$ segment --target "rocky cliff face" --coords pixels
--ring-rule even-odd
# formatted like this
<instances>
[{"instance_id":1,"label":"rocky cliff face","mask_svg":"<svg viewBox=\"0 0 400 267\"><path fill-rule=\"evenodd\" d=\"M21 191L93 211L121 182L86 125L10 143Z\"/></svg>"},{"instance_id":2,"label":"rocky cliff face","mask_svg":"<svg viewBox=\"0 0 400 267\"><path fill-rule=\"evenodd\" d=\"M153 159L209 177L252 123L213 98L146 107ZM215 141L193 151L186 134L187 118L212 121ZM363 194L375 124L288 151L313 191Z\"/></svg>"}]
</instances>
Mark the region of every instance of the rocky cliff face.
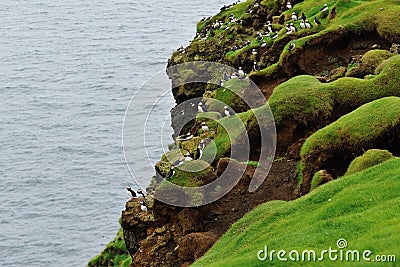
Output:
<instances>
[{"instance_id":1,"label":"rocky cliff face","mask_svg":"<svg viewBox=\"0 0 400 267\"><path fill-rule=\"evenodd\" d=\"M293 9L287 9L287 0L271 1L256 1L241 3L221 9L221 13L199 22L197 35L188 47L177 50L168 62L169 66L192 61L210 61L224 63L236 68L242 67L269 101L277 125L277 154L269 174L261 186L253 194L247 190L256 167L249 164L239 182L227 195L215 202L196 208L181 208L168 205L148 197L150 211L144 214L140 210L140 205L134 201L128 201L122 215L122 226L127 249L132 257L132 266L187 266L204 254L228 228L250 210L261 203L276 199L291 200L309 191L310 179L300 189L298 176L303 174L297 165L301 157L300 152L304 142L311 134L365 103L387 95L400 95L399 89L390 85L398 80L388 69L379 70L378 66L385 60L400 61L395 56L399 50L400 35L397 9L391 10L396 5L395 1L328 1L329 12L320 12L320 1L292 1ZM178 104L196 97L208 96L218 98L216 81L210 76L210 84L193 84L178 86L175 77L171 75L174 96ZM372 91L378 86L385 92L362 101L358 99L353 101L351 93L354 77L363 78L367 75L366 79L362 79L363 86L369 83ZM224 171L228 162L232 161L240 169L243 163L230 160L228 150L212 164L208 177L212 180ZM251 139L251 158L256 160L260 152L259 131L249 122L246 126ZM303 11L312 23L314 17L320 20L321 25L314 24L312 29L300 29L299 21L292 20L292 12L298 13L299 19ZM333 160L335 166L349 164L351 158L362 153L364 148L361 144L356 151L346 150L345 160ZM308 176L313 175L307 170L323 168L329 181L337 177L340 173L326 173L334 168L324 165L317 168L302 166ZM179 117L181 110L175 108L172 112L173 128L180 124ZM298 31L288 35L284 25L294 23ZM196 132L199 127L199 121L194 121L185 128ZM239 113L247 110L242 105L227 102ZM159 165L169 167L170 163L163 159ZM269 27L273 33L277 32L279 37L272 39ZM376 75L375 80L368 81L368 75ZM305 93L295 93L298 85ZM291 83L291 78L298 76L300 80ZM400 138L397 131L390 138ZM389 78L382 82L379 75ZM392 63L397 72L399 64ZM253 69L255 62L260 69ZM314 76L312 80L303 75ZM318 92L308 90L321 88ZM376 53L367 52L373 50L381 51ZM156 181L152 188L158 188ZM341 96L349 101L341 101ZM191 148L182 148L190 152ZM388 143L382 144L386 149Z\"/></svg>"}]
</instances>

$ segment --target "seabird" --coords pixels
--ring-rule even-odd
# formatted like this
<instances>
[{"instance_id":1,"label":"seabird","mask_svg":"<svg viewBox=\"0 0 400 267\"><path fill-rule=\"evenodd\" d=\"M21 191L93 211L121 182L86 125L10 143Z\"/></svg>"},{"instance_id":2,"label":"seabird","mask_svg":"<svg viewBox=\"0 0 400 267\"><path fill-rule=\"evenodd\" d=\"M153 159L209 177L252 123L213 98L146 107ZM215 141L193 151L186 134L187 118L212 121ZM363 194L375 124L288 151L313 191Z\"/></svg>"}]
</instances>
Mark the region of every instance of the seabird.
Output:
<instances>
[{"instance_id":1,"label":"seabird","mask_svg":"<svg viewBox=\"0 0 400 267\"><path fill-rule=\"evenodd\" d=\"M174 177L175 171L175 166L171 166L170 169L165 178L168 179L172 177L173 175Z\"/></svg>"},{"instance_id":2,"label":"seabird","mask_svg":"<svg viewBox=\"0 0 400 267\"><path fill-rule=\"evenodd\" d=\"M258 62L254 62L253 65L253 70L255 71L259 71L260 70L260 66L256 63Z\"/></svg>"},{"instance_id":3,"label":"seabird","mask_svg":"<svg viewBox=\"0 0 400 267\"><path fill-rule=\"evenodd\" d=\"M190 155L190 154L191 153L187 152L186 151L184 161L192 161L193 159Z\"/></svg>"},{"instance_id":4,"label":"seabird","mask_svg":"<svg viewBox=\"0 0 400 267\"><path fill-rule=\"evenodd\" d=\"M305 20L305 27L309 29L310 29L314 26L307 20Z\"/></svg>"},{"instance_id":5,"label":"seabird","mask_svg":"<svg viewBox=\"0 0 400 267\"><path fill-rule=\"evenodd\" d=\"M228 108L228 106L224 106L224 114L226 117L230 117L231 116L230 112Z\"/></svg>"},{"instance_id":6,"label":"seabird","mask_svg":"<svg viewBox=\"0 0 400 267\"><path fill-rule=\"evenodd\" d=\"M208 134L209 128L204 121L203 123L202 121L202 125L201 129L202 129L204 133Z\"/></svg>"},{"instance_id":7,"label":"seabird","mask_svg":"<svg viewBox=\"0 0 400 267\"><path fill-rule=\"evenodd\" d=\"M238 76L237 72L236 72L232 73L232 74L230 78L233 79L238 78Z\"/></svg>"},{"instance_id":8,"label":"seabird","mask_svg":"<svg viewBox=\"0 0 400 267\"><path fill-rule=\"evenodd\" d=\"M224 80L220 80L219 85L219 87L223 87L224 85Z\"/></svg>"},{"instance_id":9,"label":"seabird","mask_svg":"<svg viewBox=\"0 0 400 267\"><path fill-rule=\"evenodd\" d=\"M263 41L261 45L259 46L261 47L265 47L267 45L266 41Z\"/></svg>"},{"instance_id":10,"label":"seabird","mask_svg":"<svg viewBox=\"0 0 400 267\"><path fill-rule=\"evenodd\" d=\"M139 188L137 191L138 194L140 195L139 198L144 200L145 199L145 195L143 191L141 191L143 190Z\"/></svg>"},{"instance_id":11,"label":"seabird","mask_svg":"<svg viewBox=\"0 0 400 267\"><path fill-rule=\"evenodd\" d=\"M321 22L315 17L314 16L314 20L313 20L316 25L321 25Z\"/></svg>"},{"instance_id":12,"label":"seabird","mask_svg":"<svg viewBox=\"0 0 400 267\"><path fill-rule=\"evenodd\" d=\"M179 136L177 138L178 141L188 141L192 139L193 137L193 136L189 131L187 134Z\"/></svg>"},{"instance_id":13,"label":"seabird","mask_svg":"<svg viewBox=\"0 0 400 267\"><path fill-rule=\"evenodd\" d=\"M290 43L289 47L288 48L289 51L292 51L295 47L295 43Z\"/></svg>"},{"instance_id":14,"label":"seabird","mask_svg":"<svg viewBox=\"0 0 400 267\"><path fill-rule=\"evenodd\" d=\"M172 163L172 165L173 167L177 167L183 164L184 158L179 158L179 159Z\"/></svg>"},{"instance_id":15,"label":"seabird","mask_svg":"<svg viewBox=\"0 0 400 267\"><path fill-rule=\"evenodd\" d=\"M257 55L257 53L258 53L256 49L253 49L252 52L253 55Z\"/></svg>"},{"instance_id":16,"label":"seabird","mask_svg":"<svg viewBox=\"0 0 400 267\"><path fill-rule=\"evenodd\" d=\"M294 12L292 12L292 16L291 17L293 21L297 21L298 19L298 17L296 13Z\"/></svg>"},{"instance_id":17,"label":"seabird","mask_svg":"<svg viewBox=\"0 0 400 267\"><path fill-rule=\"evenodd\" d=\"M146 205L143 201L140 202L141 206L141 210L142 212L146 212L147 214L148 210L148 209Z\"/></svg>"},{"instance_id":18,"label":"seabird","mask_svg":"<svg viewBox=\"0 0 400 267\"><path fill-rule=\"evenodd\" d=\"M274 34L273 34L269 37L272 39L276 39L278 36L278 32L276 31L275 30Z\"/></svg>"},{"instance_id":19,"label":"seabird","mask_svg":"<svg viewBox=\"0 0 400 267\"><path fill-rule=\"evenodd\" d=\"M329 8L327 4L325 2L324 6L320 9L321 12L325 12L329 10Z\"/></svg>"},{"instance_id":20,"label":"seabird","mask_svg":"<svg viewBox=\"0 0 400 267\"><path fill-rule=\"evenodd\" d=\"M292 22L291 24L290 22L290 27L292 32L296 32L297 30L297 29Z\"/></svg>"},{"instance_id":21,"label":"seabird","mask_svg":"<svg viewBox=\"0 0 400 267\"><path fill-rule=\"evenodd\" d=\"M198 112L200 113L204 113L206 111L204 107L203 108L203 104L204 103L200 102L198 104Z\"/></svg>"},{"instance_id":22,"label":"seabird","mask_svg":"<svg viewBox=\"0 0 400 267\"><path fill-rule=\"evenodd\" d=\"M301 20L300 24L300 28L303 29L307 28L306 27L305 20Z\"/></svg>"},{"instance_id":23,"label":"seabird","mask_svg":"<svg viewBox=\"0 0 400 267\"><path fill-rule=\"evenodd\" d=\"M242 67L239 67L238 73L239 77L240 78L245 76L245 72L243 71Z\"/></svg>"},{"instance_id":24,"label":"seabird","mask_svg":"<svg viewBox=\"0 0 400 267\"><path fill-rule=\"evenodd\" d=\"M286 6L288 9L292 9L292 5L290 1L288 1L286 5Z\"/></svg>"},{"instance_id":25,"label":"seabird","mask_svg":"<svg viewBox=\"0 0 400 267\"><path fill-rule=\"evenodd\" d=\"M137 197L136 193L132 190L130 186L129 186L125 189L127 189L127 192L130 197L130 199L132 199L137 198Z\"/></svg>"},{"instance_id":26,"label":"seabird","mask_svg":"<svg viewBox=\"0 0 400 267\"><path fill-rule=\"evenodd\" d=\"M301 18L304 22L307 18L307 17L304 12L302 12L301 17Z\"/></svg>"}]
</instances>

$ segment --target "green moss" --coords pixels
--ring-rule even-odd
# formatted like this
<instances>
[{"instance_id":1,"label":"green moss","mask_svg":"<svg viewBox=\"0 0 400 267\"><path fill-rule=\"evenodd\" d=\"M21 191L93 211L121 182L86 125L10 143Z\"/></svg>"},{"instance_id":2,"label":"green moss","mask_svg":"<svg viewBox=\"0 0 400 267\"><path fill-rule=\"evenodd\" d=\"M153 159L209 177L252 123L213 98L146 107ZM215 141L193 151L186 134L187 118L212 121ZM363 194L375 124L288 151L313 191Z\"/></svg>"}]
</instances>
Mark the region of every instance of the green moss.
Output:
<instances>
[{"instance_id":1,"label":"green moss","mask_svg":"<svg viewBox=\"0 0 400 267\"><path fill-rule=\"evenodd\" d=\"M323 176L321 175L321 171L319 171L315 173L312 179L311 186L311 190L313 190L317 188L319 186L320 186L323 180Z\"/></svg>"},{"instance_id":2,"label":"green moss","mask_svg":"<svg viewBox=\"0 0 400 267\"><path fill-rule=\"evenodd\" d=\"M400 217L400 159L388 160L382 164L353 175L333 181L318 188L306 196L290 202L278 201L267 202L257 207L233 225L225 235L201 258L193 264L194 267L207 266L211 267L240 266L263 266L267 265L282 266L300 265L313 266L321 266L321 262L295 262L290 260L286 262L277 260L275 252L273 261L260 262L257 258L257 252L268 246L268 250L284 250L288 252L294 249L300 251L314 249L319 256L323 249L337 249L336 243L338 239L343 238L347 240L348 245L346 249L363 251L368 249L373 251L373 255L396 255L400 249L400 224L398 224ZM348 266L364 266L364 262L341 261L339 265ZM338 261L330 261L326 257L322 266L338 266Z\"/></svg>"},{"instance_id":3,"label":"green moss","mask_svg":"<svg viewBox=\"0 0 400 267\"><path fill-rule=\"evenodd\" d=\"M300 124L307 124L313 122L319 121L331 115L335 105L341 106L347 109L352 109L379 98L393 95L400 96L400 88L398 85L400 82L400 77L398 73L400 70L400 55L389 58L381 64L384 64L380 73L368 79L362 79L347 77L342 78L330 83L321 83L315 77L304 75L295 77L275 88L273 93L269 100L269 104L274 115L277 125L286 120L297 122Z\"/></svg>"},{"instance_id":4,"label":"green moss","mask_svg":"<svg viewBox=\"0 0 400 267\"><path fill-rule=\"evenodd\" d=\"M108 244L106 246L101 253L89 261L88 266L91 267L115 266L121 266L126 267L130 266L132 261L131 257L128 252L123 238L123 232L122 228L120 228L115 239Z\"/></svg>"},{"instance_id":5,"label":"green moss","mask_svg":"<svg viewBox=\"0 0 400 267\"><path fill-rule=\"evenodd\" d=\"M186 187L193 187L203 185L205 181L209 178L211 173L212 173L212 169L206 161L200 160L195 160L187 162L175 169L175 175L168 181L174 184Z\"/></svg>"},{"instance_id":6,"label":"green moss","mask_svg":"<svg viewBox=\"0 0 400 267\"><path fill-rule=\"evenodd\" d=\"M319 130L309 137L304 144L301 150L301 161L303 168L303 185L307 188L307 183L311 182L311 175L322 166L329 156L339 151L347 153L354 153L376 141L383 135L400 126L400 97L386 97L364 105L352 112L342 117L335 122Z\"/></svg>"},{"instance_id":7,"label":"green moss","mask_svg":"<svg viewBox=\"0 0 400 267\"><path fill-rule=\"evenodd\" d=\"M346 76L359 77L363 77L369 74L373 74L376 68L385 60L389 58L394 55L392 53L386 50L370 50L364 55L363 55L361 64L355 67L351 68L347 71Z\"/></svg>"},{"instance_id":8,"label":"green moss","mask_svg":"<svg viewBox=\"0 0 400 267\"><path fill-rule=\"evenodd\" d=\"M315 120L317 118L329 116L333 109L333 100L330 91L314 77L302 75L293 78L275 88L273 93L268 102L273 112L277 124L280 124L284 120L290 120L305 124L309 121Z\"/></svg>"},{"instance_id":9,"label":"green moss","mask_svg":"<svg viewBox=\"0 0 400 267\"><path fill-rule=\"evenodd\" d=\"M345 175L350 175L368 168L379 164L394 157L389 151L385 150L374 149L370 149L361 156L353 160L348 169Z\"/></svg>"}]
</instances>

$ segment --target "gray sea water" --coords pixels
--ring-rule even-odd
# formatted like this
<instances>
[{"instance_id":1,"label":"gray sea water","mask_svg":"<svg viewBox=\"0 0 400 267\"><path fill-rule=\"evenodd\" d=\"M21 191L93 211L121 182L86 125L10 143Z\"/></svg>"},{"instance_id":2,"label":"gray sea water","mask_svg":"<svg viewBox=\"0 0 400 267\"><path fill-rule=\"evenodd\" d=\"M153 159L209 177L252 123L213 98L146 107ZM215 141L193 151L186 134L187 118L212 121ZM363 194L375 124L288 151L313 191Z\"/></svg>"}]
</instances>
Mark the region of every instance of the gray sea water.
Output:
<instances>
[{"instance_id":1,"label":"gray sea water","mask_svg":"<svg viewBox=\"0 0 400 267\"><path fill-rule=\"evenodd\" d=\"M216 13L222 5L229 4L232 0L176 0L172 1L150 0L145 1L109 0L3 0L0 4L0 231L0 266L83 266L113 238L118 228L118 219L127 197L124 187L134 182L129 176L123 157L121 137L123 117L130 98L143 82L165 66L169 56L179 45L186 45L195 33L195 23L203 17ZM152 146L150 154L159 156L162 148ZM166 114L173 105L173 97L165 108ZM147 114L138 114L138 119L142 119Z\"/></svg>"}]
</instances>

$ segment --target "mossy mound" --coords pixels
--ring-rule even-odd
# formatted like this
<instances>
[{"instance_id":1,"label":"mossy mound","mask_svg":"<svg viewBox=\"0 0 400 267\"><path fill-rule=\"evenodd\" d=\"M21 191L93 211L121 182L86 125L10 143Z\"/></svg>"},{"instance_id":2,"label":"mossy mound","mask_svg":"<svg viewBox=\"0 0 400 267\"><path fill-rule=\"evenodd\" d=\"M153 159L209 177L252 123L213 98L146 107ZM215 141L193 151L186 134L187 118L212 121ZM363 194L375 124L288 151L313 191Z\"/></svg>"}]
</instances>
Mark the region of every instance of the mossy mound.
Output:
<instances>
[{"instance_id":1,"label":"mossy mound","mask_svg":"<svg viewBox=\"0 0 400 267\"><path fill-rule=\"evenodd\" d=\"M321 266L321 261L296 261L289 259L289 252L296 249L301 255L304 250L314 250L318 259L321 255L322 250L332 248L337 250L337 241L342 238L346 240L348 245L343 251L343 256L347 250L360 250L360 262L354 261L340 261L339 266L364 266L368 263L362 261L362 251L367 250L372 250L371 260L377 255L396 255L400 249L400 226L398 222L400 218L400 159L393 159L353 175L336 180L318 188L307 195L296 200L288 202L280 201L271 201L258 206L233 225L229 230L205 255L191 266L197 267L204 266L212 267L245 266L264 266L268 265L279 266ZM260 250L264 250L268 245L268 253L275 249L273 260L269 257L263 262L258 260L257 254ZM338 266L338 261L329 261L326 253L322 266ZM281 255L289 261L281 261L277 259L278 250L284 250L288 253ZM396 265L393 259L383 264ZM261 258L266 255L261 253Z\"/></svg>"},{"instance_id":2,"label":"mossy mound","mask_svg":"<svg viewBox=\"0 0 400 267\"><path fill-rule=\"evenodd\" d=\"M367 75L372 74L374 74L375 69L385 60L389 58L394 55L392 53L386 50L371 50L364 54L361 60L361 64L349 69L346 74L347 77L355 77L362 78Z\"/></svg>"},{"instance_id":3,"label":"mossy mound","mask_svg":"<svg viewBox=\"0 0 400 267\"><path fill-rule=\"evenodd\" d=\"M313 178L312 179L310 192L311 191L315 189L321 185L333 180L332 176L327 173L326 170L320 170L314 174Z\"/></svg>"},{"instance_id":4,"label":"mossy mound","mask_svg":"<svg viewBox=\"0 0 400 267\"><path fill-rule=\"evenodd\" d=\"M93 267L114 266L129 267L132 261L132 259L127 250L123 237L123 232L122 228L120 228L115 239L110 242L102 251L101 253L89 261L88 267Z\"/></svg>"},{"instance_id":5,"label":"mossy mound","mask_svg":"<svg viewBox=\"0 0 400 267\"><path fill-rule=\"evenodd\" d=\"M385 150L374 149L370 149L361 156L354 159L351 163L345 175L350 175L363 170L379 164L383 162L392 158L396 158L389 151Z\"/></svg>"},{"instance_id":6,"label":"mossy mound","mask_svg":"<svg viewBox=\"0 0 400 267\"><path fill-rule=\"evenodd\" d=\"M319 122L330 117L335 107L340 107L347 110L351 110L361 105L382 97L389 96L400 96L400 88L398 85L400 82L400 77L398 74L400 70L400 56L394 56L384 62L384 67L380 73L369 79L361 79L346 77L342 78L330 83L322 83L313 76L304 75L295 77L275 88L274 92L268 101L275 118L277 125L286 120L292 121L300 125L305 125Z\"/></svg>"},{"instance_id":7,"label":"mossy mound","mask_svg":"<svg viewBox=\"0 0 400 267\"><path fill-rule=\"evenodd\" d=\"M335 122L319 130L309 137L304 144L301 150L301 161L303 174L302 191L304 194L310 190L311 178L318 169L326 168L330 173L344 167L347 155L358 154L364 149L376 143L381 143L380 140L385 140L385 135L392 134L395 130L400 128L400 97L386 97L364 105L352 112L342 117ZM381 144L389 146L389 140L386 144ZM398 139L394 137L393 141Z\"/></svg>"}]
</instances>

